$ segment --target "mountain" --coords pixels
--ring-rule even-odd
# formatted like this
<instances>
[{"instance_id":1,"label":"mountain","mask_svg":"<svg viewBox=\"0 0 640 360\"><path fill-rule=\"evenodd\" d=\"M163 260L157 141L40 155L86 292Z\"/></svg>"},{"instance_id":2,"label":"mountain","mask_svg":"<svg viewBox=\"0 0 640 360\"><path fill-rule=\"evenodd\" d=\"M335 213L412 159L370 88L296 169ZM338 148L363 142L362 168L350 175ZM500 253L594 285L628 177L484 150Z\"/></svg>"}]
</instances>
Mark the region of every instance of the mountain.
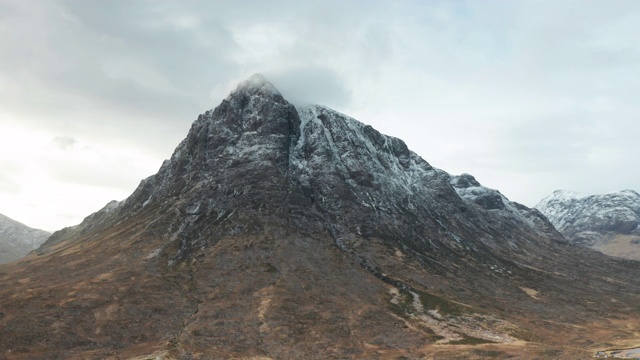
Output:
<instances>
[{"instance_id":1,"label":"mountain","mask_svg":"<svg viewBox=\"0 0 640 360\"><path fill-rule=\"evenodd\" d=\"M239 85L219 106L199 116L173 154L154 175L142 181L130 197L87 217L80 225L57 232L35 252L20 261L0 267L0 354L12 358L264 359L389 358L586 358L601 350L634 345L640 328L640 263L610 258L585 248L572 246L540 212L510 201L499 192L484 187L469 174L454 176L434 167L407 148L405 143L324 106L292 106L264 77L256 75Z\"/></svg>"},{"instance_id":2,"label":"mountain","mask_svg":"<svg viewBox=\"0 0 640 360\"><path fill-rule=\"evenodd\" d=\"M50 234L45 231L31 228L25 225L0 214L0 264L13 261L23 257L36 248L46 240Z\"/></svg>"},{"instance_id":3,"label":"mountain","mask_svg":"<svg viewBox=\"0 0 640 360\"><path fill-rule=\"evenodd\" d=\"M575 244L586 246L609 255L630 259L640 260L640 230L638 226L640 222L640 194L632 190L627 190L599 195L583 195L567 191L557 190L534 207L542 212L565 237Z\"/></svg>"}]
</instances>

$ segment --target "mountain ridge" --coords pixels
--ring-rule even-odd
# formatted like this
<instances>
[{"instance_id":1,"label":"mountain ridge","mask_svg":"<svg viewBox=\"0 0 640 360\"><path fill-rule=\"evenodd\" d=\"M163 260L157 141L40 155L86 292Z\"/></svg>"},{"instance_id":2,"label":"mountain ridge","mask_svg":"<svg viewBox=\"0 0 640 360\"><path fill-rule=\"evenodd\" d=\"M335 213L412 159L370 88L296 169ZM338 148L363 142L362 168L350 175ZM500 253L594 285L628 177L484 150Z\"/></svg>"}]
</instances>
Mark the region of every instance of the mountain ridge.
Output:
<instances>
[{"instance_id":1,"label":"mountain ridge","mask_svg":"<svg viewBox=\"0 0 640 360\"><path fill-rule=\"evenodd\" d=\"M287 103L278 91L260 75L254 75L228 96L218 108L205 112L193 125L189 136L178 146L171 159L164 162L157 175L145 179L131 197L118 206L118 211L135 212L167 196L172 189L197 187L210 181L210 163L225 158L233 171L245 163L251 164L250 172L260 172L263 161L269 161L267 172L283 181L292 176L303 197L310 197L313 202L320 200L325 207L338 200L325 195L340 188L341 195L354 198L378 215L381 206L393 213L399 204L377 204L370 190L379 190L381 199L391 199L404 192L414 195L419 191L424 196L430 196L421 182L431 182L453 195L466 192L467 196L458 196L461 202L471 199L472 206L476 206L482 197L493 197L501 205L500 209L491 209L481 206L485 211L498 210L515 214L525 227L534 224L519 217L522 205L515 205L498 192L483 187L473 179L476 191L482 192L482 196L473 195L466 187L450 185L449 180L458 178L432 166L410 150L402 140L381 134L370 126L323 106L309 105L295 107ZM265 124L258 107L264 106L263 99L269 99L284 111L271 123ZM212 122L216 115L245 105L252 113L244 117L229 116L224 123ZM211 196L199 192L182 211L196 216L204 199ZM225 183L233 183L236 188L224 191L245 195L255 183L246 184L240 189L244 178L235 178ZM251 98L260 99L257 106L247 102ZM229 210L227 205L223 204L220 215ZM414 206L404 194L407 207ZM353 142L358 142L354 151L349 149ZM336 179L345 180L345 185L337 184ZM283 192L280 201L291 195ZM263 130L263 139L255 134ZM540 215L528 212L527 217ZM260 160L257 166L253 166L256 158ZM189 178L183 178L183 173L189 173ZM394 213L387 217L392 218L399 215ZM556 241L562 241L560 236L555 236ZM222 183L214 190L221 190ZM274 175L271 166L278 171ZM197 166L198 172L190 171ZM221 141L222 135L229 137ZM206 150L201 144L208 144ZM357 158L349 157L353 153Z\"/></svg>"},{"instance_id":2,"label":"mountain ridge","mask_svg":"<svg viewBox=\"0 0 640 360\"><path fill-rule=\"evenodd\" d=\"M65 358L110 357L220 358L243 357L284 358L341 358L445 357L482 358L484 354L536 358L544 354L580 358L599 348L633 340L632 332L638 329L639 264L615 260L582 248L571 246L538 211L510 201L497 191L485 188L470 175L450 176L410 151L402 140L386 136L367 125L323 106L293 106L261 76L243 83L215 108L199 116L182 142L154 175L143 180L131 196L86 218L79 226L58 232L35 253L14 264L0 267L0 281L9 286L0 289L0 351L17 358Z\"/></svg>"}]
</instances>

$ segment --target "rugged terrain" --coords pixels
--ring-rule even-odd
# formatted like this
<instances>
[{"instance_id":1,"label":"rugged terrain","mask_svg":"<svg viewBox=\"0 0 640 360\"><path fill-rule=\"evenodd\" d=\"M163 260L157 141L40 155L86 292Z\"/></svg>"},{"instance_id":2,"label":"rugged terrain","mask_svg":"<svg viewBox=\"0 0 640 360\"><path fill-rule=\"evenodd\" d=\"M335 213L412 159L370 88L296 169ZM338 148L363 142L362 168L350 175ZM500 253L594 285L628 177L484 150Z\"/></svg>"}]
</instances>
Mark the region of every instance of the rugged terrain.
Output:
<instances>
[{"instance_id":1,"label":"rugged terrain","mask_svg":"<svg viewBox=\"0 0 640 360\"><path fill-rule=\"evenodd\" d=\"M34 229L0 214L0 264L13 261L23 257L40 246L48 237L51 234L42 230Z\"/></svg>"},{"instance_id":2,"label":"rugged terrain","mask_svg":"<svg viewBox=\"0 0 640 360\"><path fill-rule=\"evenodd\" d=\"M637 346L640 340L640 263L614 259L570 243L536 210L509 201L498 192L481 186L471 175L452 176L421 159L400 140L385 135L353 119L322 106L294 106L258 74L242 84L216 108L197 117L185 139L155 175L144 180L127 200L111 203L75 227L56 232L36 253L0 269L0 355L9 359L92 358L266 359L385 358L586 358L601 350Z\"/></svg>"},{"instance_id":3,"label":"rugged terrain","mask_svg":"<svg viewBox=\"0 0 640 360\"><path fill-rule=\"evenodd\" d=\"M640 194L632 190L627 190L599 195L583 195L571 192L559 190L544 199L536 206L567 239L574 244L585 246L609 255L629 259L640 260L640 230L638 226L640 222Z\"/></svg>"}]
</instances>

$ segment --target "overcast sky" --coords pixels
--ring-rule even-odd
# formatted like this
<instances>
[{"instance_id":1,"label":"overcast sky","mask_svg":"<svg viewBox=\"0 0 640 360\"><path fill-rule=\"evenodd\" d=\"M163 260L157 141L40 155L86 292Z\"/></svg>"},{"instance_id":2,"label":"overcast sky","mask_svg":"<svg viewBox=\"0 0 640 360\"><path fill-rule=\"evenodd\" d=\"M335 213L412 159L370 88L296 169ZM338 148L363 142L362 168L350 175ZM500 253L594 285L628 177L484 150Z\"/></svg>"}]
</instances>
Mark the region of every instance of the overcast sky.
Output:
<instances>
[{"instance_id":1,"label":"overcast sky","mask_svg":"<svg viewBox=\"0 0 640 360\"><path fill-rule=\"evenodd\" d=\"M0 0L0 213L33 227L51 230L73 225L111 200L127 198L143 178L154 174L183 138L197 115L216 106L240 82L255 72L264 74L290 101L318 103L332 107L405 142L428 162L453 174L470 173L487 187L498 189L510 199L531 206L556 189L598 194L628 188L640 190L640 140L640 1L559 0L539 1L421 1L238 1Z\"/></svg>"}]
</instances>

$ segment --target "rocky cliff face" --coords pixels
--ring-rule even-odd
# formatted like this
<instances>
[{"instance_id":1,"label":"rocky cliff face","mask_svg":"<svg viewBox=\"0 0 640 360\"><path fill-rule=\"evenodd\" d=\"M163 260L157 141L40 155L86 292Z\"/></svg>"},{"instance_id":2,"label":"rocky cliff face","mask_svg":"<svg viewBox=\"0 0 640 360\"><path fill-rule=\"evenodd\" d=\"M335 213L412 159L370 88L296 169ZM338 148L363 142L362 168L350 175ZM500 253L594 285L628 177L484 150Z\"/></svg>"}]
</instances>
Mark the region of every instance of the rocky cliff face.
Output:
<instances>
[{"instance_id":1,"label":"rocky cliff face","mask_svg":"<svg viewBox=\"0 0 640 360\"><path fill-rule=\"evenodd\" d=\"M259 233L263 222L282 222L305 231L327 231L345 247L350 236L383 238L394 246L407 247L422 253L442 252L441 256L449 256L451 251L468 253L474 256L491 255L483 251L485 247L507 251L519 249L521 256L531 256L541 241L565 242L538 212L509 201L497 191L484 188L470 175L455 177L433 167L406 147L402 140L381 134L373 128L323 106L295 107L284 100L278 91L258 74L241 85L219 107L200 116L171 158L163 164L158 174L144 180L132 196L108 214L114 219L127 217L153 209L163 215L147 228L148 232L165 231L168 222L175 252L165 254L176 262L202 247L209 246L228 232L238 235ZM210 226L211 218L216 225L235 218L233 229ZM505 243L495 239L506 235L511 239ZM425 234L434 233L429 242L425 243ZM88 225L97 222L88 218Z\"/></svg>"},{"instance_id":2,"label":"rocky cliff face","mask_svg":"<svg viewBox=\"0 0 640 360\"><path fill-rule=\"evenodd\" d=\"M638 227L640 220L640 194L632 190L628 190L600 195L585 195L559 190L544 199L536 206L566 238L575 244L582 245L595 249L609 255L640 260L640 231Z\"/></svg>"},{"instance_id":3,"label":"rocky cliff face","mask_svg":"<svg viewBox=\"0 0 640 360\"><path fill-rule=\"evenodd\" d=\"M40 230L31 228L0 214L0 263L10 262L26 256L29 252L35 249L47 239L50 233Z\"/></svg>"},{"instance_id":4,"label":"rocky cliff face","mask_svg":"<svg viewBox=\"0 0 640 360\"><path fill-rule=\"evenodd\" d=\"M217 107L199 116L183 141L155 175L145 179L127 200L109 205L77 226L54 234L38 252L11 267L0 267L0 282L11 285L0 290L1 350L18 357L108 357L162 356L172 358L222 358L245 357L280 358L366 358L458 356L475 344L485 344L493 355L522 355L522 340L539 353L574 354L581 340L604 342L624 336L606 320L609 311L632 321L637 313L638 265L612 260L594 252L572 247L539 212L510 201L496 191L483 187L470 175L453 176L432 166L410 150L400 139L389 137L349 117L322 106L293 106L269 83L258 74L242 84ZM592 264L606 267L605 273L595 271ZM614 297L615 302L600 302L604 296ZM31 318L19 315L29 310Z\"/></svg>"}]
</instances>

